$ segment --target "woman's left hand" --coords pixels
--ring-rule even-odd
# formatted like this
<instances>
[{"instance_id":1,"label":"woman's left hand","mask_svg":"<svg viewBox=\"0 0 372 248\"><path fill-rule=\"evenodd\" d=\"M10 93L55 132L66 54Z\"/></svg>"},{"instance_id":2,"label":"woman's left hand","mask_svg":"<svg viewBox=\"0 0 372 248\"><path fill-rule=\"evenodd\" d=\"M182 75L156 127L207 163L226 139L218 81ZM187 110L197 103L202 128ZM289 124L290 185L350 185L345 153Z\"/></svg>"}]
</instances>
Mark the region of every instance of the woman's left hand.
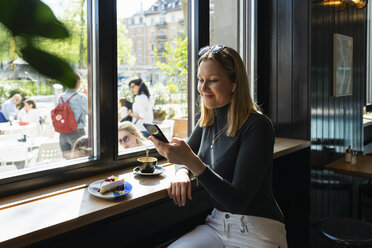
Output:
<instances>
[{"instance_id":1,"label":"woman's left hand","mask_svg":"<svg viewBox=\"0 0 372 248\"><path fill-rule=\"evenodd\" d=\"M195 175L199 175L204 171L205 167L203 163L191 149L189 145L183 140L177 138L173 138L168 144L157 139L152 136L148 137L154 144L157 151L171 163L180 164L186 165L191 171Z\"/></svg>"}]
</instances>

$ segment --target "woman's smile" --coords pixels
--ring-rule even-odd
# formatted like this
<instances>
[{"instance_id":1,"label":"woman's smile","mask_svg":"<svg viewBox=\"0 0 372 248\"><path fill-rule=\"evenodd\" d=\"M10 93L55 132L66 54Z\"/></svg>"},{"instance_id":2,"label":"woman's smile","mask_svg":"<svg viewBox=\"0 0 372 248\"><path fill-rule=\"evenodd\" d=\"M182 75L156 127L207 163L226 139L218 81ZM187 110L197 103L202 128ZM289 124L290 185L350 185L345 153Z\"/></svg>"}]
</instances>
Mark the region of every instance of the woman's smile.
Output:
<instances>
[{"instance_id":1,"label":"woman's smile","mask_svg":"<svg viewBox=\"0 0 372 248\"><path fill-rule=\"evenodd\" d=\"M201 62L198 72L198 90L204 100L204 104L206 108L211 109L221 107L231 102L232 96L232 90L235 84L235 82L230 81L228 74L225 69L221 67L219 63L213 60L208 60Z\"/></svg>"}]
</instances>

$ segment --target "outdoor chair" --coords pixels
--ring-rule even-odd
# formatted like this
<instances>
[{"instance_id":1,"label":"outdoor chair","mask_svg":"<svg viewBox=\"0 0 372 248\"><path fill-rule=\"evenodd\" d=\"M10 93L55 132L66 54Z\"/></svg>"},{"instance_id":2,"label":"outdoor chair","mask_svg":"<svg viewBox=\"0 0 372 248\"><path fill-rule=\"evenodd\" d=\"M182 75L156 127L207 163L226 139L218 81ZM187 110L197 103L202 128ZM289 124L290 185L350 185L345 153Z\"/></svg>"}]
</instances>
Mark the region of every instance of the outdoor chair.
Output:
<instances>
[{"instance_id":1,"label":"outdoor chair","mask_svg":"<svg viewBox=\"0 0 372 248\"><path fill-rule=\"evenodd\" d=\"M18 146L12 146L1 148L0 149L0 161L5 161L2 163L6 165L9 164L16 165L16 163L24 163L25 166L27 166L30 158L28 153L28 149L26 145L22 145Z\"/></svg>"},{"instance_id":2,"label":"outdoor chair","mask_svg":"<svg viewBox=\"0 0 372 248\"><path fill-rule=\"evenodd\" d=\"M53 160L63 158L59 143L57 142L53 142L51 143L44 143L40 145L38 152L37 158L37 162L45 160Z\"/></svg>"}]
</instances>

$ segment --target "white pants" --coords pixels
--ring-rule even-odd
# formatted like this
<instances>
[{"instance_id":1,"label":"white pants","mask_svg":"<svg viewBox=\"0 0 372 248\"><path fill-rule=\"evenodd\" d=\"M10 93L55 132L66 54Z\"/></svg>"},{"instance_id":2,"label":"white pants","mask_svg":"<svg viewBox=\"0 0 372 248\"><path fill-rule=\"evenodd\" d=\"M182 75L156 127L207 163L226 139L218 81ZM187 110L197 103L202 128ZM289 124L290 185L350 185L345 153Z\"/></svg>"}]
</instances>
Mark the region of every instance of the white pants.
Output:
<instances>
[{"instance_id":1,"label":"white pants","mask_svg":"<svg viewBox=\"0 0 372 248\"><path fill-rule=\"evenodd\" d=\"M208 216L204 225L200 225L170 245L169 247L176 248L190 248L188 247L199 248L238 247L261 248L287 248L285 225L278 221L267 218L252 216L232 214L214 209L211 214Z\"/></svg>"}]
</instances>

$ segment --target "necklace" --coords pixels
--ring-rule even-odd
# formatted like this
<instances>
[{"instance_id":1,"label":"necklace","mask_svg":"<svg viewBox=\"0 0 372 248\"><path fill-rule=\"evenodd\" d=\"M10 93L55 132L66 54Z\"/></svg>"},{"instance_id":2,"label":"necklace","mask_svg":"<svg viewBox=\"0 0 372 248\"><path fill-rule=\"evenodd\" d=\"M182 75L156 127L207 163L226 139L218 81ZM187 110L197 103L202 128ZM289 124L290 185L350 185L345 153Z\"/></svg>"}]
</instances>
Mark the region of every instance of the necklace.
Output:
<instances>
[{"instance_id":1,"label":"necklace","mask_svg":"<svg viewBox=\"0 0 372 248\"><path fill-rule=\"evenodd\" d=\"M213 149L215 141L219 138L222 133L227 129L227 125L226 124L223 128L216 133L213 134L213 136L210 148Z\"/></svg>"}]
</instances>

